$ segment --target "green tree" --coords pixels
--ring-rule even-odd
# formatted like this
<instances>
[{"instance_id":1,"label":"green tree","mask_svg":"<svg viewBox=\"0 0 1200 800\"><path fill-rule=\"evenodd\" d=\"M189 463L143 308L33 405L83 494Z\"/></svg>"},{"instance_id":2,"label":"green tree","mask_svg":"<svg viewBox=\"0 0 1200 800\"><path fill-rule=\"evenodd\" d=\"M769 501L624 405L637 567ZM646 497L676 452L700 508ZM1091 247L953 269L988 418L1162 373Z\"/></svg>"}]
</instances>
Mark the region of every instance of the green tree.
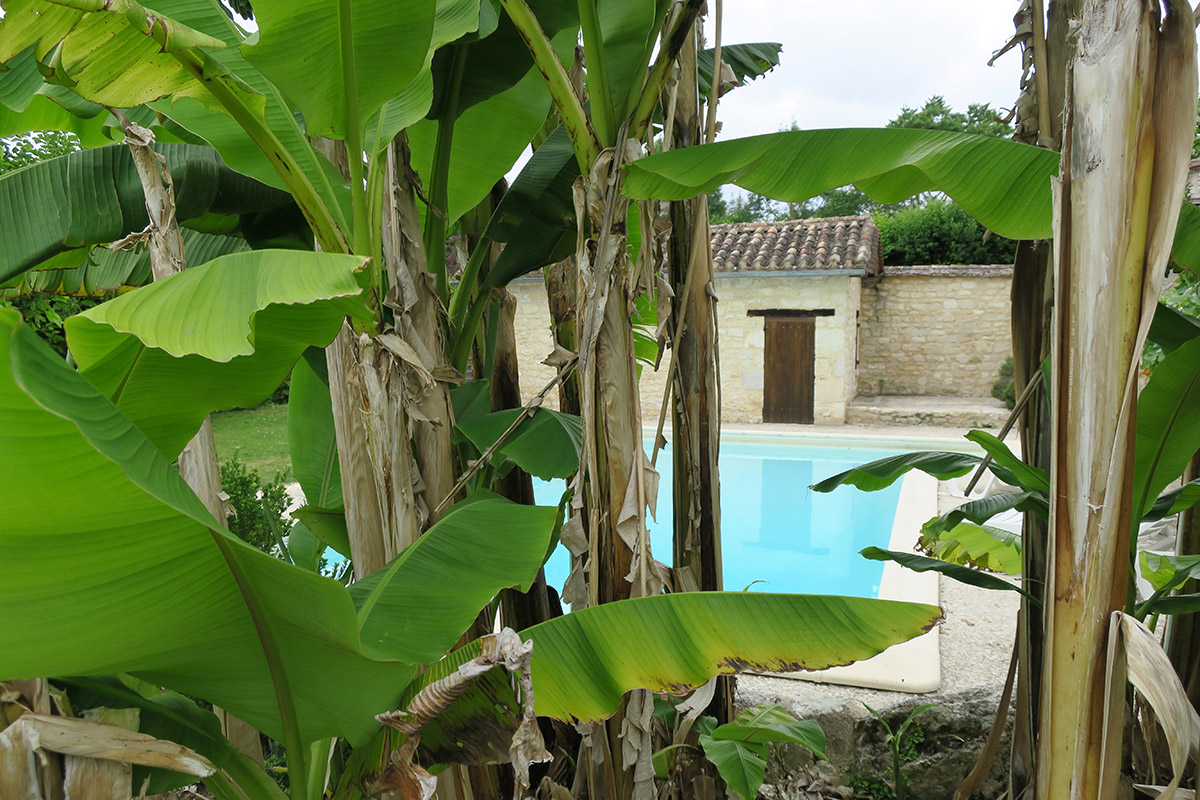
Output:
<instances>
[{"instance_id":1,"label":"green tree","mask_svg":"<svg viewBox=\"0 0 1200 800\"><path fill-rule=\"evenodd\" d=\"M987 264L1011 263L1015 253L1016 244L1013 240L994 235L988 235L988 231L957 204L947 199L935 197L923 204L890 212L877 212L873 216L881 235L883 262L888 265Z\"/></svg>"},{"instance_id":2,"label":"green tree","mask_svg":"<svg viewBox=\"0 0 1200 800\"><path fill-rule=\"evenodd\" d=\"M793 218L787 212L787 205L775 202L761 195L751 193L733 194L726 200L722 188L708 194L709 218L712 224L760 222Z\"/></svg>"},{"instance_id":3,"label":"green tree","mask_svg":"<svg viewBox=\"0 0 1200 800\"><path fill-rule=\"evenodd\" d=\"M32 132L27 134L0 139L0 174L80 149L79 139L76 135L68 132L50 130Z\"/></svg>"},{"instance_id":4,"label":"green tree","mask_svg":"<svg viewBox=\"0 0 1200 800\"><path fill-rule=\"evenodd\" d=\"M1001 119L999 113L987 103L971 103L965 113L954 111L941 95L934 95L929 98L921 108L903 107L898 115L887 123L887 127L902 128L913 128L978 134L996 137L1007 137L1012 135L1012 127Z\"/></svg>"}]
</instances>

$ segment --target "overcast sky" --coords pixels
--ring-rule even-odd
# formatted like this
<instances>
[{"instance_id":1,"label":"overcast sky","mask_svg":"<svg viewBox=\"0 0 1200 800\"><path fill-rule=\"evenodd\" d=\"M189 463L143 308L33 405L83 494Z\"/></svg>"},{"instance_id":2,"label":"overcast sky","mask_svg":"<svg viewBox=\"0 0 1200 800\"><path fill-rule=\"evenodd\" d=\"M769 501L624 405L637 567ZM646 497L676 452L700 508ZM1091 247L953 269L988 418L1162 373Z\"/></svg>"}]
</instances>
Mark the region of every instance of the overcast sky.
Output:
<instances>
[{"instance_id":1,"label":"overcast sky","mask_svg":"<svg viewBox=\"0 0 1200 800\"><path fill-rule=\"evenodd\" d=\"M970 102L988 102L997 108L1010 108L1018 92L1021 56L1015 48L989 67L987 61L1013 34L1012 18L1020 4L1014 0L883 0L839 2L781 2L777 0L724 0L723 43L775 41L783 44L780 66L767 75L722 97L719 114L723 139L773 132L795 120L801 128L882 126L905 106L917 107L933 94L942 94L955 109L964 111ZM707 33L711 47L711 13Z\"/></svg>"}]
</instances>

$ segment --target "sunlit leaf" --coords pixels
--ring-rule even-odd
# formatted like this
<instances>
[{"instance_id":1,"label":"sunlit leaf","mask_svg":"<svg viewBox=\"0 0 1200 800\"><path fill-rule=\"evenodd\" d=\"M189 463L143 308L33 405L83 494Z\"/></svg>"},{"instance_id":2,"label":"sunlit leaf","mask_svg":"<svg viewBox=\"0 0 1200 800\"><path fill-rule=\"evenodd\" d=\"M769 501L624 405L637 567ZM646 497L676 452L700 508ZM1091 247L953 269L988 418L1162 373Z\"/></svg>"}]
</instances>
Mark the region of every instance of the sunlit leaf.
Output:
<instances>
[{"instance_id":1,"label":"sunlit leaf","mask_svg":"<svg viewBox=\"0 0 1200 800\"><path fill-rule=\"evenodd\" d=\"M0 486L6 524L0 527L0 544L8 571L0 587L7 647L0 649L0 675L5 679L55 675L100 675L128 672L189 695L204 697L278 739L290 716L305 742L333 735L361 739L376 727L372 716L392 703L413 672L410 666L368 660L359 650L353 605L343 586L268 556L221 529L165 457L105 397L41 343L13 311L0 309ZM62 503L63 481L87 495L87 503Z\"/></svg>"},{"instance_id":2,"label":"sunlit leaf","mask_svg":"<svg viewBox=\"0 0 1200 800\"><path fill-rule=\"evenodd\" d=\"M66 321L67 341L82 374L103 392L170 458L178 453L211 411L240 407L252 407L270 395L309 346L326 346L340 328L345 315L363 313L355 272L365 264L364 258L323 253L263 250L226 256L123 295Z\"/></svg>"}]
</instances>

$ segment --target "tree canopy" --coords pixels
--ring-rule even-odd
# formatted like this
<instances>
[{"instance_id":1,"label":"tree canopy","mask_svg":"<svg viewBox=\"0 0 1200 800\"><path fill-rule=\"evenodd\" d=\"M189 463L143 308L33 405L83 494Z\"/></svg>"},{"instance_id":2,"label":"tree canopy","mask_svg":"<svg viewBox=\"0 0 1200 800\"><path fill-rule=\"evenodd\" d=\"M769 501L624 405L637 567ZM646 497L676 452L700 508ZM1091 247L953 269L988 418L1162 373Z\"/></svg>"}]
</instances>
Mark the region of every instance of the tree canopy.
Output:
<instances>
[{"instance_id":1,"label":"tree canopy","mask_svg":"<svg viewBox=\"0 0 1200 800\"><path fill-rule=\"evenodd\" d=\"M966 112L955 112L942 95L933 95L920 109L904 106L898 115L887 123L887 127L912 128L970 133L999 137L1012 136L1012 126L1000 117L1000 112L987 103L970 103Z\"/></svg>"},{"instance_id":2,"label":"tree canopy","mask_svg":"<svg viewBox=\"0 0 1200 800\"><path fill-rule=\"evenodd\" d=\"M66 154L80 149L78 137L68 132L50 130L0 139L0 174L43 160Z\"/></svg>"}]
</instances>

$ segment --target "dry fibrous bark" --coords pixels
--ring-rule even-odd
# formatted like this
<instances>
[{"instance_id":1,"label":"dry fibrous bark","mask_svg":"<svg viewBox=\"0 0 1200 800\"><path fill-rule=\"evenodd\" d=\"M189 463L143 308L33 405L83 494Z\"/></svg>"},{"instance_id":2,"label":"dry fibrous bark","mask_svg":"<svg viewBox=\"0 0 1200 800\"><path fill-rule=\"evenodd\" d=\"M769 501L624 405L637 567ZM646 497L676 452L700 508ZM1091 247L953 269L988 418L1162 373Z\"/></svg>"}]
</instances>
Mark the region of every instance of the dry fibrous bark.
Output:
<instances>
[{"instance_id":1,"label":"dry fibrous bark","mask_svg":"<svg viewBox=\"0 0 1200 800\"><path fill-rule=\"evenodd\" d=\"M1124 685L1123 677L1105 673L1109 615L1125 607L1128 591L1132 505L1132 473L1138 366L1170 251L1193 139L1197 88L1194 19L1187 3L1171 0L1161 20L1157 0L1088 0L1082 7L1076 55L1069 68L1060 178L1055 181L1055 329L1052 353L1052 452L1049 567L1045 613L1046 647L1041 689L1037 760L1037 796L1047 798L1114 798L1120 776L1124 702L1105 703L1109 680Z\"/></svg>"},{"instance_id":2,"label":"dry fibrous bark","mask_svg":"<svg viewBox=\"0 0 1200 800\"><path fill-rule=\"evenodd\" d=\"M1048 8L1043 0L1025 0L1015 18L1016 36L1002 51L1020 43L1023 61L1022 91L1015 108L1015 140L1056 150L1061 148L1063 92L1066 82L1066 64L1073 53L1074 41L1068 36L1069 22L1077 16L1081 0L1051 0ZM1017 245L1012 285L1012 329L1015 384L1019 395L1032 383L1042 380L1041 366L1050 353L1052 330L1053 273L1050 241L1021 241ZM1015 797L1021 795L1034 778L1044 634L1040 607L1023 598L1018 621L1018 674L1009 791ZM1018 429L1025 462L1046 469L1050 469L1049 393L1036 392L1020 417ZM1023 522L1022 583L1032 597L1043 598L1046 584L1048 526L1042 519L1027 513Z\"/></svg>"}]
</instances>

